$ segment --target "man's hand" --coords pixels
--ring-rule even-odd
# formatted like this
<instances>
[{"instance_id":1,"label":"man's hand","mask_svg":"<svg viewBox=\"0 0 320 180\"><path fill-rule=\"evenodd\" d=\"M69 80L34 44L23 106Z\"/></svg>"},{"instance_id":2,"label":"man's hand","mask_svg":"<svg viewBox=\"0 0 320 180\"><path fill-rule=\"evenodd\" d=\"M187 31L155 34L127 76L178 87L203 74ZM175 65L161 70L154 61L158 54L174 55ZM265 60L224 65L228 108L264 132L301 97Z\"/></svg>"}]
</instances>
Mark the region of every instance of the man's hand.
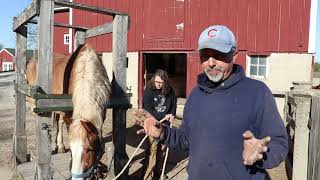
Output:
<instances>
[{"instance_id":1,"label":"man's hand","mask_svg":"<svg viewBox=\"0 0 320 180\"><path fill-rule=\"evenodd\" d=\"M170 123L173 123L174 117L172 114L166 114L165 117Z\"/></svg>"},{"instance_id":2,"label":"man's hand","mask_svg":"<svg viewBox=\"0 0 320 180\"><path fill-rule=\"evenodd\" d=\"M243 145L243 151L242 156L244 161L244 165L252 165L257 161L262 159L263 157L263 153L265 153L268 149L267 145L268 145L271 140L272 139L268 136L262 139L256 139L251 131L247 130L243 135L244 140Z\"/></svg>"},{"instance_id":3,"label":"man's hand","mask_svg":"<svg viewBox=\"0 0 320 180\"><path fill-rule=\"evenodd\" d=\"M135 123L140 126L144 128L139 130L138 129L137 134L141 134L144 133L149 135L154 138L159 138L163 136L164 130L164 129L161 123L155 119L152 115L143 109L139 109L138 111L133 111Z\"/></svg>"}]
</instances>

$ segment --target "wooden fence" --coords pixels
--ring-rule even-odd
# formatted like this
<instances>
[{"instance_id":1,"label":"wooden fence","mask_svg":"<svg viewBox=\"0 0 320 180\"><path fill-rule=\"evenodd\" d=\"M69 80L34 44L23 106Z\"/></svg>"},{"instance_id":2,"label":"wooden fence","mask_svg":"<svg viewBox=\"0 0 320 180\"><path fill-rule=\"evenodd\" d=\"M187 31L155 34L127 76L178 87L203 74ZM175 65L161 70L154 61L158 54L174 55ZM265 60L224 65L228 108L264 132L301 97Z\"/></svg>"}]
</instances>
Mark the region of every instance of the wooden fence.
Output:
<instances>
[{"instance_id":1,"label":"wooden fence","mask_svg":"<svg viewBox=\"0 0 320 180\"><path fill-rule=\"evenodd\" d=\"M15 86L16 92L16 113L15 128L13 138L13 161L15 168L20 164L27 162L27 139L25 127L26 119L26 95L33 97L38 97L36 105L37 112L42 112L36 115L36 150L37 148L36 157L36 177L39 179L52 179L53 175L52 171L51 154L51 132L52 122L50 114L43 112L61 111L72 108L71 103L70 96L64 95L51 95L53 40L53 31L54 26L66 28L71 28L75 30L75 45L76 47L84 43L86 39L96 36L112 33L112 53L113 65L112 98L114 103L111 103L109 108L113 108L113 130L114 160L114 173L118 174L127 162L128 158L125 150L126 140L124 135L126 127L126 111L131 106L129 98L125 95L126 89L127 59L127 33L129 25L129 15L125 13L103 8L91 6L83 4L70 2L66 0L34 0L19 16L14 18L13 25L13 31L16 32L16 41L17 43L15 60L16 64L16 82ZM83 10L110 16L112 16L114 20L92 28L82 27L73 25L57 23L54 22L54 9L55 5ZM27 23L38 23L38 67L37 85L42 89L42 94L39 94L36 87L31 87L26 84L26 58L27 36ZM121 176L121 180L126 178L126 172ZM32 21L38 15L38 21Z\"/></svg>"},{"instance_id":2,"label":"wooden fence","mask_svg":"<svg viewBox=\"0 0 320 180\"><path fill-rule=\"evenodd\" d=\"M312 87L305 84L307 83L296 83L295 88L291 91L286 93L285 102L285 119L287 123L287 129L289 137L289 154L286 162L286 166L287 172L289 179L298 180L317 180L320 176L319 168L320 166L320 141L319 132L320 110L319 112L320 104L320 94L319 90L313 90L309 88Z\"/></svg>"}]
</instances>

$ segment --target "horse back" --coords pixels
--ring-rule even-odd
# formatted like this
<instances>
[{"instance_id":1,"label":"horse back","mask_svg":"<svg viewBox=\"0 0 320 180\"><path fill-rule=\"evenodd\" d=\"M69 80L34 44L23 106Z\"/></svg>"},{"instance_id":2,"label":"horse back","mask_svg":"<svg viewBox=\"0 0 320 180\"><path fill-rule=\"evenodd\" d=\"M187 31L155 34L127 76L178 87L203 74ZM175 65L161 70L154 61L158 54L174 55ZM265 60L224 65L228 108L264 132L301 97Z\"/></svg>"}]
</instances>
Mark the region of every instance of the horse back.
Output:
<instances>
[{"instance_id":1,"label":"horse back","mask_svg":"<svg viewBox=\"0 0 320 180\"><path fill-rule=\"evenodd\" d=\"M66 55L62 54L54 53L53 56L52 78L51 94L61 94L63 93L64 83L64 79L65 69L70 57ZM37 58L34 56L29 62L27 66L26 74L27 82L30 85L36 85L37 71Z\"/></svg>"}]
</instances>

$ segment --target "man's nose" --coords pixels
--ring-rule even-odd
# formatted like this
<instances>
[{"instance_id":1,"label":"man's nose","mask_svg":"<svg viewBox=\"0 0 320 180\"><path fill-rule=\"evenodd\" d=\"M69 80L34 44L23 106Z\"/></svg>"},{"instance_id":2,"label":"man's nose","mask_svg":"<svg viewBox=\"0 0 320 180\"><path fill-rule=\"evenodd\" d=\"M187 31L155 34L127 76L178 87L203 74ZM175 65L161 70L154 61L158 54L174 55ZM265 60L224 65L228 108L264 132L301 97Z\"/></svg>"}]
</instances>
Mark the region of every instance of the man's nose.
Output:
<instances>
[{"instance_id":1,"label":"man's nose","mask_svg":"<svg viewBox=\"0 0 320 180\"><path fill-rule=\"evenodd\" d=\"M212 67L216 65L216 60L214 58L210 57L208 60L208 66Z\"/></svg>"}]
</instances>

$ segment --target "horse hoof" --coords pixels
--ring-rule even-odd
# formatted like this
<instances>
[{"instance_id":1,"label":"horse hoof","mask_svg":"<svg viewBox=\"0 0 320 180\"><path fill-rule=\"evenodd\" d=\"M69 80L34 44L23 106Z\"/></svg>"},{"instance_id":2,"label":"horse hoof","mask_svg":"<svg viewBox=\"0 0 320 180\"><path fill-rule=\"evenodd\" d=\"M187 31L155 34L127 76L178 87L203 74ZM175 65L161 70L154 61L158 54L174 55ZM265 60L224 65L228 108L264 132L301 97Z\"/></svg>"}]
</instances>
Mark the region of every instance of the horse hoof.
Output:
<instances>
[{"instance_id":1,"label":"horse hoof","mask_svg":"<svg viewBox=\"0 0 320 180\"><path fill-rule=\"evenodd\" d=\"M66 151L66 150L63 146L62 148L58 148L57 154L58 153L65 153Z\"/></svg>"}]
</instances>

